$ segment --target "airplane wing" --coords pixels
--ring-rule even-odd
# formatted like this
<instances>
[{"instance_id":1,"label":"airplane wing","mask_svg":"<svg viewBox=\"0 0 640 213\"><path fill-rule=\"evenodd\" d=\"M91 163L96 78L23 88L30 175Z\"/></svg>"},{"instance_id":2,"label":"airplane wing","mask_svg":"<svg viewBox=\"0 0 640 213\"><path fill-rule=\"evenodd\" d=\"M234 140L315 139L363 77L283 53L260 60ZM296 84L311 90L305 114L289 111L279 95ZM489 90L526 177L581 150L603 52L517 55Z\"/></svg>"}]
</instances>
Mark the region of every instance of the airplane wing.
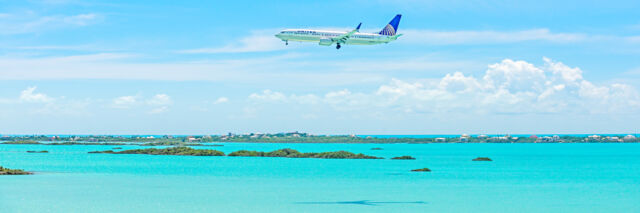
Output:
<instances>
[{"instance_id":1,"label":"airplane wing","mask_svg":"<svg viewBox=\"0 0 640 213\"><path fill-rule=\"evenodd\" d=\"M345 34L338 37L332 38L332 41L338 43L344 43L354 34L359 31L360 28L362 23L360 23L355 29Z\"/></svg>"}]
</instances>

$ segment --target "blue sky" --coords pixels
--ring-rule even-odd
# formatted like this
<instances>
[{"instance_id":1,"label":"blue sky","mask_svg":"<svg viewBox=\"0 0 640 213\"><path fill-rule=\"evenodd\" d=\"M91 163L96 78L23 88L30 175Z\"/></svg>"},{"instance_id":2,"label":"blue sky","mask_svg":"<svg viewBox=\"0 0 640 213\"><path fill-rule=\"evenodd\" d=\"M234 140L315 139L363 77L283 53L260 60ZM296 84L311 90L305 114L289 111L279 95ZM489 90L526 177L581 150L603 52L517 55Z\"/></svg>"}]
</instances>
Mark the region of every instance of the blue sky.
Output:
<instances>
[{"instance_id":1,"label":"blue sky","mask_svg":"<svg viewBox=\"0 0 640 213\"><path fill-rule=\"evenodd\" d=\"M281 1L277 2L239 1L91 1L69 0L16 1L0 0L0 134L220 134L225 133L302 131L320 134L438 134L573 133L634 133L640 131L640 82L640 1L402 1ZM291 43L288 47L272 35L286 28L350 29L363 22L363 31L377 32L397 13L404 14L398 31L405 35L391 44L372 46L346 46L340 50L311 43Z\"/></svg>"}]
</instances>

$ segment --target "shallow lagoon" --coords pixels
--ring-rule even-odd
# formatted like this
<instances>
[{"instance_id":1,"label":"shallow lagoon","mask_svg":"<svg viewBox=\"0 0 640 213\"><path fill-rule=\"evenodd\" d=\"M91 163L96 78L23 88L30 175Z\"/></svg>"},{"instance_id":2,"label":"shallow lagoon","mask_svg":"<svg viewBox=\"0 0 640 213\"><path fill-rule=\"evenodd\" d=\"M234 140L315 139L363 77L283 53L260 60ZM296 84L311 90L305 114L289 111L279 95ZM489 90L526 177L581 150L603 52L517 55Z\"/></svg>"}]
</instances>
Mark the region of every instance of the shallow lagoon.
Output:
<instances>
[{"instance_id":1,"label":"shallow lagoon","mask_svg":"<svg viewBox=\"0 0 640 213\"><path fill-rule=\"evenodd\" d=\"M3 212L196 212L444 212L640 212L640 144L271 144L225 143L223 147L192 147L199 149L215 149L228 153L242 149L268 151L284 148L292 148L304 152L317 152L342 150L387 158L382 160L261 158L257 157L211 157L87 154L88 151L107 150L115 146L90 146L0 145L0 166L36 171L36 176L0 176L0 206ZM393 161L389 157L410 155L418 159L409 161ZM434 172L413 174L410 169L429 167ZM474 162L470 159L481 156L491 157L494 162ZM51 153L25 153L29 150L47 150ZM117 146L126 149L136 149L140 146ZM370 150L379 146L384 150Z\"/></svg>"}]
</instances>

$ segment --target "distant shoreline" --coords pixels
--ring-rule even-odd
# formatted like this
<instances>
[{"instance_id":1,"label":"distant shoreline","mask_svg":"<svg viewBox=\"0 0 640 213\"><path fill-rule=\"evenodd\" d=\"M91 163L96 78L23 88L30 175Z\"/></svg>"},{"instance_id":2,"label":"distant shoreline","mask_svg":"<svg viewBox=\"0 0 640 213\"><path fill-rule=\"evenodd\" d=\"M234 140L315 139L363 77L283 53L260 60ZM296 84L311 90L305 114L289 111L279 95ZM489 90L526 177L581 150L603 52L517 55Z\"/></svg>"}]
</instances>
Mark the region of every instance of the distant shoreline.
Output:
<instances>
[{"instance_id":1,"label":"distant shoreline","mask_svg":"<svg viewBox=\"0 0 640 213\"><path fill-rule=\"evenodd\" d=\"M529 135L525 136L517 135L502 135L498 136L480 135L461 135L454 137L382 137L347 135L333 136L319 136L306 133L293 132L289 133L265 134L256 133L237 135L233 134L208 136L174 136L168 135L158 136L142 136L126 137L114 135L106 136L47 136L43 135L25 136L1 136L0 140L1 144L31 144L54 145L134 145L157 146L197 146L206 143L342 143L351 144L358 143L383 144L404 143L415 144L438 143L636 143L640 142L640 138L630 134L624 135L587 135L575 136L559 135L547 136Z\"/></svg>"}]
</instances>

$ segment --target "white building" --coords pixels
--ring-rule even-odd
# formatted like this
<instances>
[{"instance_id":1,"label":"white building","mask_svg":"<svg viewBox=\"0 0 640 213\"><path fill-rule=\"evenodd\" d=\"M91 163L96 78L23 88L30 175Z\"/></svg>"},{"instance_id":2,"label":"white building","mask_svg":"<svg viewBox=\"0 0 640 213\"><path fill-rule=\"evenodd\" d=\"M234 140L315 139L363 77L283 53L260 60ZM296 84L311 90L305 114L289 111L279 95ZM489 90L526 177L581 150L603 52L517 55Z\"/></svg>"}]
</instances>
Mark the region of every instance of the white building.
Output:
<instances>
[{"instance_id":1,"label":"white building","mask_svg":"<svg viewBox=\"0 0 640 213\"><path fill-rule=\"evenodd\" d=\"M626 141L635 141L636 139L636 137L632 135L628 135L624 137L623 140Z\"/></svg>"}]
</instances>

